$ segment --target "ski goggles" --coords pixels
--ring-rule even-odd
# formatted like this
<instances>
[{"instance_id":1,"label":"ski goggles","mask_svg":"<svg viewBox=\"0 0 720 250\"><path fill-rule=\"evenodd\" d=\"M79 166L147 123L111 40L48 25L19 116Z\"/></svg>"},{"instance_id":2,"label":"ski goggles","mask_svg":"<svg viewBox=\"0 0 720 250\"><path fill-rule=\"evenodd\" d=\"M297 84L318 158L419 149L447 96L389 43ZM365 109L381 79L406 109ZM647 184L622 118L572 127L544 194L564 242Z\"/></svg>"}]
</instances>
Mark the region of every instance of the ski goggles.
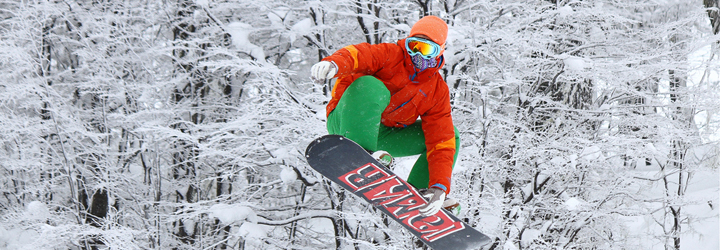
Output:
<instances>
[{"instance_id":1,"label":"ski goggles","mask_svg":"<svg viewBox=\"0 0 720 250\"><path fill-rule=\"evenodd\" d=\"M426 59L431 59L439 56L442 50L441 46L434 42L426 39L415 37L410 37L405 40L406 49L409 55L412 56L419 54Z\"/></svg>"}]
</instances>

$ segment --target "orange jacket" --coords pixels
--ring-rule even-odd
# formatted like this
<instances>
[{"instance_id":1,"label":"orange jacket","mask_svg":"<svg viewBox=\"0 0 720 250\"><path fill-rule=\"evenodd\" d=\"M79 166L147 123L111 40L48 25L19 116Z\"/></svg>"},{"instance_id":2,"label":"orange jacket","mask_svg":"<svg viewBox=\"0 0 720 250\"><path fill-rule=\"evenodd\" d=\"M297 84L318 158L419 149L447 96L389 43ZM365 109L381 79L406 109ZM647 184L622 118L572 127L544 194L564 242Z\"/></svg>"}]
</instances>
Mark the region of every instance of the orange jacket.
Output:
<instances>
[{"instance_id":1,"label":"orange jacket","mask_svg":"<svg viewBox=\"0 0 720 250\"><path fill-rule=\"evenodd\" d=\"M428 158L430 179L428 186L440 184L447 188L446 192L450 192L451 175L455 150L455 136L451 113L450 99L448 86L441 76L438 71L444 64L443 57L439 57L440 62L437 67L417 72L405 48L405 38L395 44L387 43L372 45L364 43L344 47L322 61L333 61L338 66L337 81L332 92L332 98L327 106L327 114L334 110L344 92L351 83L361 76L371 75L382 81L391 93L391 100L381 117L381 124L390 127L403 127L415 123L419 116L422 121L422 128L424 132Z\"/></svg>"}]
</instances>

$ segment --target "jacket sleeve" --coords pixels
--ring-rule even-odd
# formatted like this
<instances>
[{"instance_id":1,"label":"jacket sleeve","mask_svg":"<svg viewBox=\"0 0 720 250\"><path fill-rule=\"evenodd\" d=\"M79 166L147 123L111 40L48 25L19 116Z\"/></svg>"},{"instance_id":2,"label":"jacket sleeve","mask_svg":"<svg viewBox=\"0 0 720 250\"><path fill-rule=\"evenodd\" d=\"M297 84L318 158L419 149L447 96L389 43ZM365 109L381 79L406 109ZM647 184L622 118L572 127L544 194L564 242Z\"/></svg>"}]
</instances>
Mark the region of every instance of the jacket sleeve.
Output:
<instances>
[{"instance_id":1,"label":"jacket sleeve","mask_svg":"<svg viewBox=\"0 0 720 250\"><path fill-rule=\"evenodd\" d=\"M441 78L438 81L438 89L435 94L434 99L434 105L425 114L421 115L422 123L422 127L426 140L427 154L429 173L429 180L428 187L436 187L442 189L448 194L450 190L452 170L454 161L454 156L457 149L455 144L460 142L456 139L451 113L449 91L445 82Z\"/></svg>"},{"instance_id":2,"label":"jacket sleeve","mask_svg":"<svg viewBox=\"0 0 720 250\"><path fill-rule=\"evenodd\" d=\"M332 62L339 68L336 74L337 80L331 92L332 98L325 109L328 116L335 108L344 92L355 79L362 75L373 75L378 71L384 68L388 63L392 63L390 56L399 54L402 51L398 45L389 43L385 43L373 45L366 43L360 43L362 44L350 45L340 49L328 57L322 59L322 61L328 61Z\"/></svg>"},{"instance_id":3,"label":"jacket sleeve","mask_svg":"<svg viewBox=\"0 0 720 250\"><path fill-rule=\"evenodd\" d=\"M389 43L385 43L373 45L366 43L360 43L362 44L350 45L345 47L337 51L331 55L321 60L334 62L338 68L337 77L342 77L351 74L357 73L365 75L371 75L383 68L385 63L389 62L389 55L397 54L400 49L396 44Z\"/></svg>"}]
</instances>

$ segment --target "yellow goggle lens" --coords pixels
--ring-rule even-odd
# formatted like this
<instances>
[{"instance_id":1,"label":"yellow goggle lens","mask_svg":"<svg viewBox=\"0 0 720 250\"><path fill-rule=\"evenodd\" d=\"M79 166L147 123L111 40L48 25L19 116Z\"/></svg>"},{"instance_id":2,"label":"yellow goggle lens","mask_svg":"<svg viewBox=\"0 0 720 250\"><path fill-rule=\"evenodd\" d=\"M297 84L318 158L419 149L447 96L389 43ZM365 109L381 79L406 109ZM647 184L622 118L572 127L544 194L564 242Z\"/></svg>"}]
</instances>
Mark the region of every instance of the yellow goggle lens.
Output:
<instances>
[{"instance_id":1,"label":"yellow goggle lens","mask_svg":"<svg viewBox=\"0 0 720 250\"><path fill-rule=\"evenodd\" d=\"M431 55L434 51L434 46L420 41L413 41L408 44L412 51L415 52L419 52L423 55Z\"/></svg>"}]
</instances>

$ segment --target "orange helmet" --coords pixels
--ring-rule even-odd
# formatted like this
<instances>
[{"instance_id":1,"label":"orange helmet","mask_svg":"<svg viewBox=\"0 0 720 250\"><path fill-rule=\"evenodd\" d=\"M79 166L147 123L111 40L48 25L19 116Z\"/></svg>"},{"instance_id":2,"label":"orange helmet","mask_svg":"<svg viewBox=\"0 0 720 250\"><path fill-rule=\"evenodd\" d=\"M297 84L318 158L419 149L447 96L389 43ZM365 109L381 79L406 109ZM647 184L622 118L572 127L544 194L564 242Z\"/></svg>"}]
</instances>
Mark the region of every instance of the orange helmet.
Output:
<instances>
[{"instance_id":1,"label":"orange helmet","mask_svg":"<svg viewBox=\"0 0 720 250\"><path fill-rule=\"evenodd\" d=\"M446 23L439 17L430 15L422 18L412 26L409 37L412 37L418 35L422 35L427 36L431 40L441 46L443 52L445 47L448 33L448 27Z\"/></svg>"}]
</instances>

